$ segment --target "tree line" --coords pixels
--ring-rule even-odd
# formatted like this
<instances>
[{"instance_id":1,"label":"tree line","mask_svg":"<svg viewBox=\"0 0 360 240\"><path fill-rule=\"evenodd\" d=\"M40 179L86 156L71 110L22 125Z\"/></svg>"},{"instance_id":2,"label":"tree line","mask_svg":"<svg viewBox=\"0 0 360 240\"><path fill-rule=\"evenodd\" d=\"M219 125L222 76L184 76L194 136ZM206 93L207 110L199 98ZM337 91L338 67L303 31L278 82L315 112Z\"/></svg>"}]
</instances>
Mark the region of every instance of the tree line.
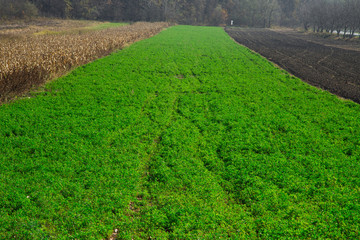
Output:
<instances>
[{"instance_id":1,"label":"tree line","mask_svg":"<svg viewBox=\"0 0 360 240\"><path fill-rule=\"evenodd\" d=\"M100 20L123 21L171 21L183 24L216 25L229 23L231 18L237 25L243 25L264 27L268 27L275 21L279 11L279 7L295 0L191 0L0 0L0 18L25 18L38 15L48 17ZM281 9L288 9L285 6Z\"/></svg>"},{"instance_id":2,"label":"tree line","mask_svg":"<svg viewBox=\"0 0 360 240\"><path fill-rule=\"evenodd\" d=\"M232 0L0 0L0 18L26 18L34 16L39 16L63 18L98 20L123 21L172 21L187 24L217 25L225 22L228 16L224 6Z\"/></svg>"},{"instance_id":3,"label":"tree line","mask_svg":"<svg viewBox=\"0 0 360 240\"><path fill-rule=\"evenodd\" d=\"M218 25L225 24L229 25L232 19L235 25L255 27L269 27L273 25L288 26L303 26L306 30L311 28L315 31L343 32L349 32L353 33L360 28L360 0L0 0L0 18L25 18L35 16L39 16L78 19L120 21L168 21L182 24L205 25Z\"/></svg>"},{"instance_id":4,"label":"tree line","mask_svg":"<svg viewBox=\"0 0 360 240\"><path fill-rule=\"evenodd\" d=\"M337 33L339 37L341 33L344 37L348 36L350 38L354 36L355 32L360 30L360 0L306 0L308 1L303 1L299 9L299 18L305 30L308 30L310 27L315 32Z\"/></svg>"}]
</instances>

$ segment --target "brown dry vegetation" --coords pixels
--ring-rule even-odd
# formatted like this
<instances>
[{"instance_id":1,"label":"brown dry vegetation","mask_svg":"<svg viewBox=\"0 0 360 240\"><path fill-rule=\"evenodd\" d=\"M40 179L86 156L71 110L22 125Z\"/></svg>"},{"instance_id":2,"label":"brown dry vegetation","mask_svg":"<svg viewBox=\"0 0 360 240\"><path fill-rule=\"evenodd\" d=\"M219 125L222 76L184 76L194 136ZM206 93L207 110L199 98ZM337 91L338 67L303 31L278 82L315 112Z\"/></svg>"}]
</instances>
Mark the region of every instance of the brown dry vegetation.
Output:
<instances>
[{"instance_id":1,"label":"brown dry vegetation","mask_svg":"<svg viewBox=\"0 0 360 240\"><path fill-rule=\"evenodd\" d=\"M0 102L27 91L33 86L37 86L52 78L68 71L77 66L85 64L98 58L106 55L115 50L123 47L124 45L150 37L158 33L169 24L166 23L136 23L131 25L97 31L88 32L80 34L46 35L20 34L8 33L0 33Z\"/></svg>"},{"instance_id":2,"label":"brown dry vegetation","mask_svg":"<svg viewBox=\"0 0 360 240\"><path fill-rule=\"evenodd\" d=\"M61 32L70 30L75 29L80 29L97 25L107 22L92 21L84 20L72 20L54 19L42 18L33 19L28 21L21 20L11 21L0 21L0 35L17 36L22 36L26 35L35 34L44 31L52 31Z\"/></svg>"}]
</instances>

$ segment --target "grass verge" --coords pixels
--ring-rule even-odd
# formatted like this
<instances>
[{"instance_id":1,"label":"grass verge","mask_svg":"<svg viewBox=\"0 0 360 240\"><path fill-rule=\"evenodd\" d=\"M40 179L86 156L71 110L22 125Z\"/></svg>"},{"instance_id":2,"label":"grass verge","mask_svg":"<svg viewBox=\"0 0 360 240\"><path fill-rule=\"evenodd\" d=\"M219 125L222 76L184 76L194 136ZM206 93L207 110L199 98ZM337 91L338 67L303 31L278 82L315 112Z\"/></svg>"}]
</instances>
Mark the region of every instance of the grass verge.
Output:
<instances>
[{"instance_id":1,"label":"grass verge","mask_svg":"<svg viewBox=\"0 0 360 240\"><path fill-rule=\"evenodd\" d=\"M103 23L98 23L89 25L91 26L86 26L79 28L72 28L65 30L55 31L49 30L45 30L34 33L35 36L44 35L57 35L76 34L84 34L93 31L104 30L106 29L119 27L124 26L129 24L127 23L119 23L105 22Z\"/></svg>"}]
</instances>

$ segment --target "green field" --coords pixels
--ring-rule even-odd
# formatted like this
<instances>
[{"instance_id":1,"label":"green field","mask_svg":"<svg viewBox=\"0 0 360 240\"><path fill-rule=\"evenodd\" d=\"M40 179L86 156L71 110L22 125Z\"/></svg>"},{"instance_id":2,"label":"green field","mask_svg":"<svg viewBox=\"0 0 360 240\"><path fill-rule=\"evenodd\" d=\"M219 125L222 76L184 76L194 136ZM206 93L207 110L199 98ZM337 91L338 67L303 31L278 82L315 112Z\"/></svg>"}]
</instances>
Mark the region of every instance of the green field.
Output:
<instances>
[{"instance_id":1,"label":"green field","mask_svg":"<svg viewBox=\"0 0 360 240\"><path fill-rule=\"evenodd\" d=\"M360 108L358 104L340 99L324 91L311 87L274 66L266 60L234 42L221 28L177 26L166 30L153 38L139 42L119 52L75 70L67 76L46 85L43 90L31 93L30 97L0 107L0 239L100 239L108 237L118 228L118 239L235 239L360 239Z\"/></svg>"},{"instance_id":2,"label":"green field","mask_svg":"<svg viewBox=\"0 0 360 240\"><path fill-rule=\"evenodd\" d=\"M123 26L128 25L128 23L117 23L107 22L105 23L97 24L93 26L88 27L85 29L94 30L101 30L111 28Z\"/></svg>"},{"instance_id":3,"label":"green field","mask_svg":"<svg viewBox=\"0 0 360 240\"><path fill-rule=\"evenodd\" d=\"M59 35L78 34L83 34L89 32L102 30L124 26L129 25L128 23L122 23L104 22L93 24L89 23L88 22L89 26L75 28L73 25L73 27L69 27L69 29L60 31L56 31L46 30L34 33L34 35ZM88 21L84 21L85 23Z\"/></svg>"}]
</instances>

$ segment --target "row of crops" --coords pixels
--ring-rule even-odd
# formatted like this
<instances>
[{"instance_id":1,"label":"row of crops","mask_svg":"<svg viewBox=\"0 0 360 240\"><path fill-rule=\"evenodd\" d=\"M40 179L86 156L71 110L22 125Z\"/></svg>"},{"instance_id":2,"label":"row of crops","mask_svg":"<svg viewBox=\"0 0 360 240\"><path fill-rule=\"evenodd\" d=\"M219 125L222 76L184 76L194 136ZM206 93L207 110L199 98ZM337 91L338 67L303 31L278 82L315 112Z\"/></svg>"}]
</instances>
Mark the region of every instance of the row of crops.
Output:
<instances>
[{"instance_id":1,"label":"row of crops","mask_svg":"<svg viewBox=\"0 0 360 240\"><path fill-rule=\"evenodd\" d=\"M0 43L0 102L20 94L34 86L37 86L54 77L65 73L73 68L84 64L106 55L115 50L123 47L127 44L153 36L169 25L166 23L136 23L131 25L114 28L105 28L104 24L98 26L99 31L92 31L92 28L84 28L77 31L72 29L58 33L49 31L47 35L40 31L40 34L27 35L23 35L16 33L6 33L1 36Z\"/></svg>"},{"instance_id":2,"label":"row of crops","mask_svg":"<svg viewBox=\"0 0 360 240\"><path fill-rule=\"evenodd\" d=\"M44 91L32 93L32 98L0 106L0 196L0 238L37 239L49 238L62 239L102 239L112 235L119 239L218 239L272 239L309 238L354 239L359 237L360 216L359 205L360 106L310 86L282 71L264 59L232 41L221 28L175 26L150 39L139 42L117 53L77 69L67 76L45 86Z\"/></svg>"}]
</instances>

